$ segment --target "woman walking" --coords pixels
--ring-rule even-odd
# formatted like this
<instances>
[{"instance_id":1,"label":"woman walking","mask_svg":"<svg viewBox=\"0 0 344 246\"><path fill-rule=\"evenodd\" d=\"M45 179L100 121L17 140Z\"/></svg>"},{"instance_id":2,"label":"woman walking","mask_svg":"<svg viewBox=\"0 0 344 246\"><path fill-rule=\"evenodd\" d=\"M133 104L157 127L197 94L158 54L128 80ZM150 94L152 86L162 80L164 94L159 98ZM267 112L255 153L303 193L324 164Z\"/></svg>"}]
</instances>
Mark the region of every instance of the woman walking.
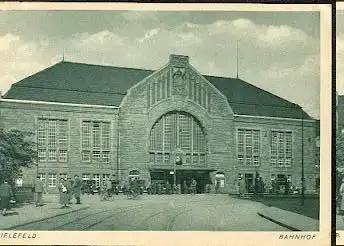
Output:
<instances>
[{"instance_id":1,"label":"woman walking","mask_svg":"<svg viewBox=\"0 0 344 246\"><path fill-rule=\"evenodd\" d=\"M61 178L60 181L58 188L59 190L60 200L60 204L63 206L60 208L64 208L68 207L69 203L69 194L67 188L67 179L65 178Z\"/></svg>"}]
</instances>

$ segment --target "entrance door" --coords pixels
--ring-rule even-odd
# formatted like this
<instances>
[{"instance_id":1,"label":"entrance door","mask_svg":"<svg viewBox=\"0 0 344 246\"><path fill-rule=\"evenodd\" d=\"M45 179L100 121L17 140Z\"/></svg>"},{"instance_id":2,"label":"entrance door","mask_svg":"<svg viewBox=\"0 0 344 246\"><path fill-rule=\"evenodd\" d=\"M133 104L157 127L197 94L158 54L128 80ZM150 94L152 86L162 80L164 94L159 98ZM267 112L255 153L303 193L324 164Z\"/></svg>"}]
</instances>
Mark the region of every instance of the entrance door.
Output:
<instances>
[{"instance_id":1,"label":"entrance door","mask_svg":"<svg viewBox=\"0 0 344 246\"><path fill-rule=\"evenodd\" d=\"M245 173L246 189L249 192L253 192L254 190L253 178L253 174L249 173Z\"/></svg>"}]
</instances>

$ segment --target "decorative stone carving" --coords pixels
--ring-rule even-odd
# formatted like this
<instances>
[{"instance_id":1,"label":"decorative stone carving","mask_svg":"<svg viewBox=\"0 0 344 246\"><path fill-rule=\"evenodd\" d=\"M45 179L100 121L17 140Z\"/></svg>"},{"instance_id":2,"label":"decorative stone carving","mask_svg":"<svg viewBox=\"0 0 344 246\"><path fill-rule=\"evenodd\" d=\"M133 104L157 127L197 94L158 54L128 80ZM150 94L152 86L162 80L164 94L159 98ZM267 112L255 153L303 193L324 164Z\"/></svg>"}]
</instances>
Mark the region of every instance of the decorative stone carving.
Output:
<instances>
[{"instance_id":1,"label":"decorative stone carving","mask_svg":"<svg viewBox=\"0 0 344 246\"><path fill-rule=\"evenodd\" d=\"M187 86L186 82L187 78L186 68L184 67L172 67L172 73L173 89L173 93L174 95L178 95L184 97L188 96L187 95Z\"/></svg>"}]
</instances>

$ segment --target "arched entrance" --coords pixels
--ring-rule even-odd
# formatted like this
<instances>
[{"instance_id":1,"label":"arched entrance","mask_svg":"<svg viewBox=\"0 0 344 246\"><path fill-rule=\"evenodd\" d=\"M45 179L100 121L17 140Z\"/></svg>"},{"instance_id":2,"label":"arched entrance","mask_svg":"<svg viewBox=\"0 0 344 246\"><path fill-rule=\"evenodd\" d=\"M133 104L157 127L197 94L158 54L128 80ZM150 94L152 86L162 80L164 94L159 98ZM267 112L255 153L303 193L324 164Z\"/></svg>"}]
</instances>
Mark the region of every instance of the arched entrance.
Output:
<instances>
[{"instance_id":1,"label":"arched entrance","mask_svg":"<svg viewBox=\"0 0 344 246\"><path fill-rule=\"evenodd\" d=\"M225 174L222 172L217 172L215 175L215 181L214 186L215 184L215 189L216 193L220 192L225 186Z\"/></svg>"},{"instance_id":2,"label":"arched entrance","mask_svg":"<svg viewBox=\"0 0 344 246\"><path fill-rule=\"evenodd\" d=\"M154 124L150 131L149 142L149 160L151 168L150 172L152 181L167 182L173 185L174 181L174 175L176 175L176 186L178 184L182 193L187 193L192 179L197 180L197 191L203 194L206 183L210 183L209 169L207 169L206 140L204 130L199 121L193 116L185 112L177 111L172 111L160 117ZM181 164L175 167L176 161L176 151L182 154L178 156L182 158ZM173 172L176 167L176 173Z\"/></svg>"}]
</instances>

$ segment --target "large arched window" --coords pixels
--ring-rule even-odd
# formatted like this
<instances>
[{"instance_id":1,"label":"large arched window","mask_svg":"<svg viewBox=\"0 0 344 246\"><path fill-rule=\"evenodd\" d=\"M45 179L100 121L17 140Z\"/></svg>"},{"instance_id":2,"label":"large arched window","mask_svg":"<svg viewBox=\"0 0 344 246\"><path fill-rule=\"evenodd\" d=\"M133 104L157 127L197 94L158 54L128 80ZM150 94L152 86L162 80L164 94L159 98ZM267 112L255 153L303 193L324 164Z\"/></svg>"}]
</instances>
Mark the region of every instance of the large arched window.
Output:
<instances>
[{"instance_id":1,"label":"large arched window","mask_svg":"<svg viewBox=\"0 0 344 246\"><path fill-rule=\"evenodd\" d=\"M150 152L150 162L159 165L168 165L172 164L172 153L178 149L182 150L184 154L183 158L185 165L201 166L205 166L206 162L206 144L204 132L198 120L188 113L173 111L162 116L153 126L150 133L149 154Z\"/></svg>"}]
</instances>

